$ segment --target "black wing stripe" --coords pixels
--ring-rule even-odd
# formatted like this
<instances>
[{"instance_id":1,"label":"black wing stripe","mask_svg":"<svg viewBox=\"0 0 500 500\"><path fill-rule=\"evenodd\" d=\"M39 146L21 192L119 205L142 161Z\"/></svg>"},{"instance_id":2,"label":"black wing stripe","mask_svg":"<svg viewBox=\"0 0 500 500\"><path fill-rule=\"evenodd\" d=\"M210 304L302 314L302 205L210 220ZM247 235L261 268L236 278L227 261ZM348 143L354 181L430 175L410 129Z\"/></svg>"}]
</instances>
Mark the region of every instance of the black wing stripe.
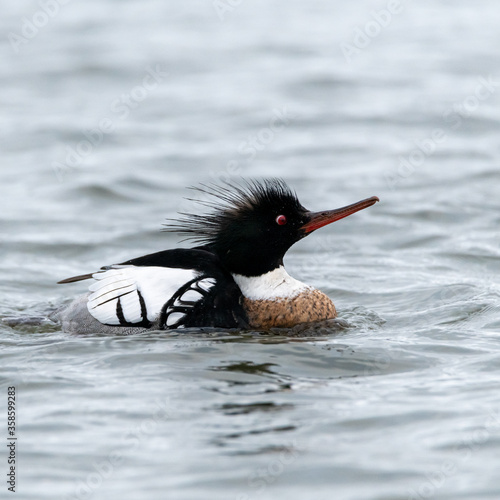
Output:
<instances>
[{"instance_id":1,"label":"black wing stripe","mask_svg":"<svg viewBox=\"0 0 500 500\"><path fill-rule=\"evenodd\" d=\"M141 316L143 320L143 321L147 321L147 310L145 302L140 290L137 290L137 292L141 309Z\"/></svg>"},{"instance_id":2,"label":"black wing stripe","mask_svg":"<svg viewBox=\"0 0 500 500\"><path fill-rule=\"evenodd\" d=\"M95 308L112 301L117 299L115 298L117 297L113 297L103 302L101 302L92 308ZM119 296L118 298L123 297L130 294L131 293L132 293L136 290L132 290L130 291L125 293Z\"/></svg>"},{"instance_id":3,"label":"black wing stripe","mask_svg":"<svg viewBox=\"0 0 500 500\"><path fill-rule=\"evenodd\" d=\"M96 295L95 300L105 296L107 294L112 293L118 290L129 288L132 286L134 286L130 281L125 278L124 279L118 280L117 279L115 283L120 283L124 281L128 281L127 285L116 287L111 291L109 290L101 291L102 292L100 295ZM122 294L123 295L127 295L125 294L130 293L135 290L130 290L132 291ZM109 300L105 300L107 301L101 303L105 303Z\"/></svg>"},{"instance_id":4,"label":"black wing stripe","mask_svg":"<svg viewBox=\"0 0 500 500\"><path fill-rule=\"evenodd\" d=\"M120 297L118 297L116 308L116 314L119 321L121 325L125 325L127 322L125 319L123 312L123 309L122 309Z\"/></svg>"},{"instance_id":5,"label":"black wing stripe","mask_svg":"<svg viewBox=\"0 0 500 500\"><path fill-rule=\"evenodd\" d=\"M138 291L139 298L140 304L141 302L141 307L142 321L137 323L133 323L126 320L121 303L120 297L118 298L116 308L116 314L121 326L127 326L136 327L141 326L146 328L150 328L153 324L147 319L146 308L143 297L141 295Z\"/></svg>"}]
</instances>

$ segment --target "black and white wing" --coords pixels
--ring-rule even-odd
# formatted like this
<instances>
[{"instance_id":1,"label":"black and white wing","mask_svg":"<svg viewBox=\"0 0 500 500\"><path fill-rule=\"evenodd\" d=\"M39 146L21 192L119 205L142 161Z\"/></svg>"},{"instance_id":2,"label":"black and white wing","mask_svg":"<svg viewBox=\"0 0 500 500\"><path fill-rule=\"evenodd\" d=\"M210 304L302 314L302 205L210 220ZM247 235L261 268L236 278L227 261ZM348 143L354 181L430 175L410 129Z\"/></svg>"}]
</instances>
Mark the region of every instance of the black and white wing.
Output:
<instances>
[{"instance_id":1,"label":"black and white wing","mask_svg":"<svg viewBox=\"0 0 500 500\"><path fill-rule=\"evenodd\" d=\"M91 315L103 324L128 326L135 325L149 326L159 318L163 307L182 286L196 278L197 272L190 269L171 268L151 266L126 266L117 265L91 275L96 281L89 287L90 293L87 306Z\"/></svg>"},{"instance_id":2,"label":"black and white wing","mask_svg":"<svg viewBox=\"0 0 500 500\"><path fill-rule=\"evenodd\" d=\"M107 325L150 327L154 325L163 329L186 327L201 327L244 328L248 327L248 319L242 304L242 293L230 274L222 268L218 259L214 254L200 247L195 249L176 249L163 251L147 255L118 264L106 267L99 272L72 277L58 283L70 283L92 278L96 281L89 287L90 292L87 305L89 313L100 322Z\"/></svg>"}]
</instances>

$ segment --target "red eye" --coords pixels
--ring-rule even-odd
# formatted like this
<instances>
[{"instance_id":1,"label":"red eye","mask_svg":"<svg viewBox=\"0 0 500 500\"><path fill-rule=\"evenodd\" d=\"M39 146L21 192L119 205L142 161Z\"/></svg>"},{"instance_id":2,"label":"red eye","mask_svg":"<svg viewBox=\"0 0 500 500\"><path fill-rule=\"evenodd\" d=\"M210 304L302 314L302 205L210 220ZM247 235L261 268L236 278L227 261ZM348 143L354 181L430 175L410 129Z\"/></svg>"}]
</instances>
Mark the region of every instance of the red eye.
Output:
<instances>
[{"instance_id":1,"label":"red eye","mask_svg":"<svg viewBox=\"0 0 500 500\"><path fill-rule=\"evenodd\" d=\"M276 219L276 223L279 225L285 225L287 222L286 216L282 215L278 215Z\"/></svg>"}]
</instances>

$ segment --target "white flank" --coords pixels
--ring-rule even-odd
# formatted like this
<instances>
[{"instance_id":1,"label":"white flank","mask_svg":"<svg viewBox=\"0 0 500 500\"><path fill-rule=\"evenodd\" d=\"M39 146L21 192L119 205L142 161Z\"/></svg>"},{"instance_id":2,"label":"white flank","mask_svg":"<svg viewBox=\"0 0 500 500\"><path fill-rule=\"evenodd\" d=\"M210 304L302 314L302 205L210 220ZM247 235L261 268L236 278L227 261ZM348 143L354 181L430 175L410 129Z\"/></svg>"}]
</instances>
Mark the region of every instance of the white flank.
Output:
<instances>
[{"instance_id":1,"label":"white flank","mask_svg":"<svg viewBox=\"0 0 500 500\"><path fill-rule=\"evenodd\" d=\"M291 277L286 271L282 265L278 268L263 275L255 277L250 277L234 274L233 277L245 297L251 300L270 300L282 298L292 298L307 290L314 290L311 286L305 284Z\"/></svg>"},{"instance_id":2,"label":"white flank","mask_svg":"<svg viewBox=\"0 0 500 500\"><path fill-rule=\"evenodd\" d=\"M148 320L152 322L156 320L163 306L179 288L187 282L195 278L197 272L187 269L171 268L148 266L113 266L112 269L95 273L92 277L97 281L88 288L91 292L87 305L90 314L101 323L112 325L120 325L116 312L119 299L125 320L131 323L141 323L142 319L140 298L138 291L142 295L146 308Z\"/></svg>"}]
</instances>

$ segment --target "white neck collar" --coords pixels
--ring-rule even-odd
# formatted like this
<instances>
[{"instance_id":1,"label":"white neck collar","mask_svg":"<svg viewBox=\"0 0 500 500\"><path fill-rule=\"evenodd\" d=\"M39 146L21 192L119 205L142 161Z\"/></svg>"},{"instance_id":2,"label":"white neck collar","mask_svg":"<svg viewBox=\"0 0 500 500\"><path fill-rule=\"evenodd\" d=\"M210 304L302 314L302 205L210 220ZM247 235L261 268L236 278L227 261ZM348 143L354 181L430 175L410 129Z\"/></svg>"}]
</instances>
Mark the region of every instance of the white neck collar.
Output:
<instances>
[{"instance_id":1,"label":"white neck collar","mask_svg":"<svg viewBox=\"0 0 500 500\"><path fill-rule=\"evenodd\" d=\"M291 298L296 296L306 290L310 290L313 288L295 279L288 274L282 265L280 267L260 276L248 277L241 275L233 274L233 278L239 287L243 295L250 300L269 300L281 298Z\"/></svg>"}]
</instances>

